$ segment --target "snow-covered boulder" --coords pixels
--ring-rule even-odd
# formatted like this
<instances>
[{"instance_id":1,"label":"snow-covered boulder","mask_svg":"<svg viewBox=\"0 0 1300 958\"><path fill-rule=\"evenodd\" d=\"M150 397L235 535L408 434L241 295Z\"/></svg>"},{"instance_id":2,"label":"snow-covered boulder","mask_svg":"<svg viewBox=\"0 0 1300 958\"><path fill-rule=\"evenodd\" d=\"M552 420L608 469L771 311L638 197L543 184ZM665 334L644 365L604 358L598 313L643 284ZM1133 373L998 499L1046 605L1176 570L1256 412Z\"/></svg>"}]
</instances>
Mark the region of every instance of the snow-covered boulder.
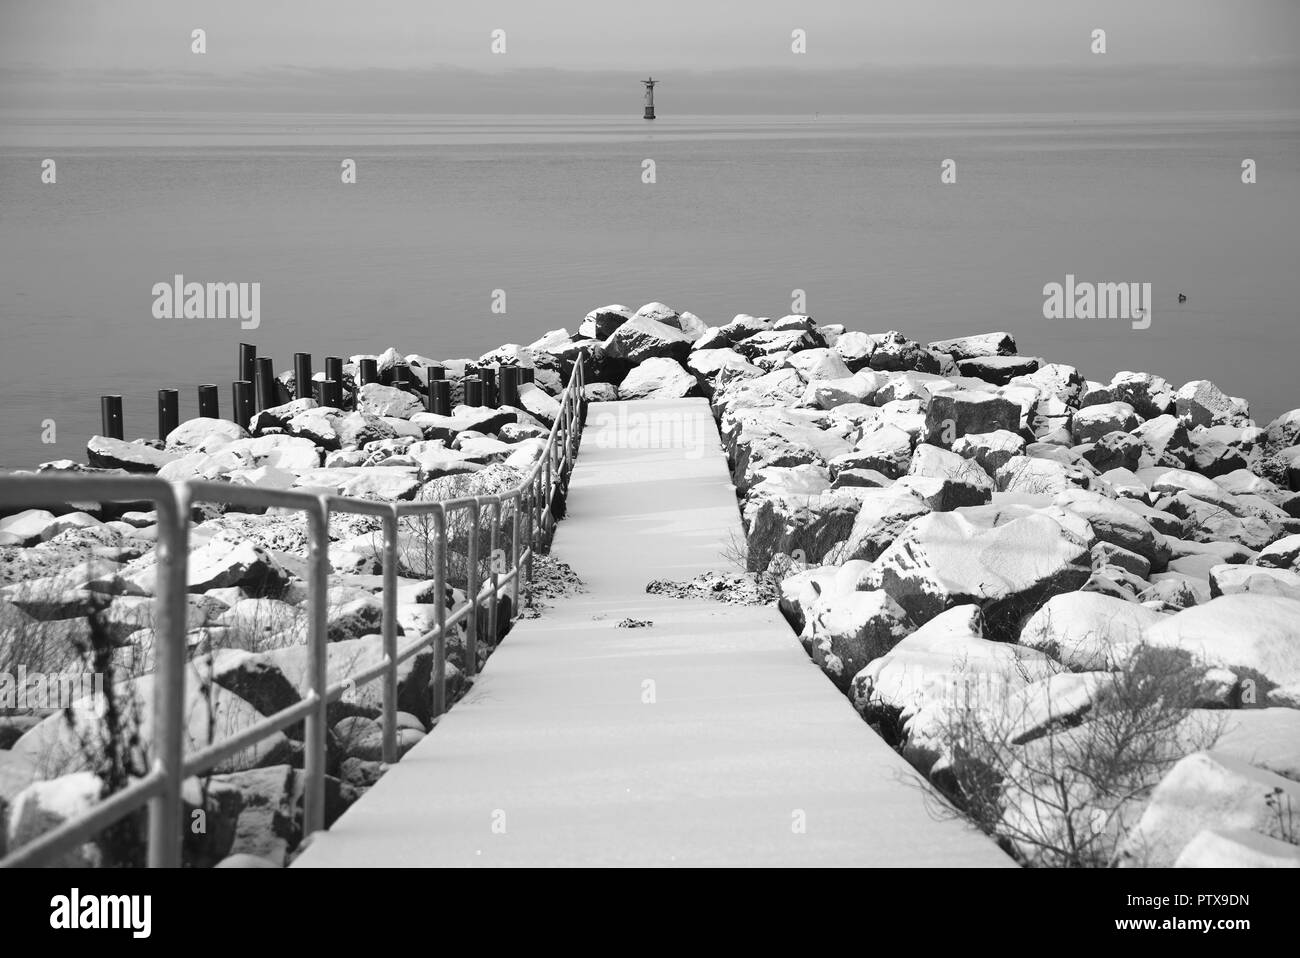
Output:
<instances>
[{"instance_id":1,"label":"snow-covered boulder","mask_svg":"<svg viewBox=\"0 0 1300 958\"><path fill-rule=\"evenodd\" d=\"M623 400L680 398L699 394L699 384L696 378L673 359L656 357L645 360L630 371L618 388L618 397Z\"/></svg>"},{"instance_id":2,"label":"snow-covered boulder","mask_svg":"<svg viewBox=\"0 0 1300 958\"><path fill-rule=\"evenodd\" d=\"M884 593L856 591L845 595L824 597L805 627L802 638L810 650L814 662L842 689L847 690L854 676L868 663L887 652L909 633L913 627L905 612Z\"/></svg>"},{"instance_id":3,"label":"snow-covered boulder","mask_svg":"<svg viewBox=\"0 0 1300 958\"><path fill-rule=\"evenodd\" d=\"M1185 848L1204 829L1244 829L1277 838L1278 817L1269 800L1300 808L1300 784L1220 753L1200 751L1179 761L1156 786L1145 811L1120 848L1120 865L1144 867L1169 867L1175 864Z\"/></svg>"},{"instance_id":4,"label":"snow-covered boulder","mask_svg":"<svg viewBox=\"0 0 1300 958\"><path fill-rule=\"evenodd\" d=\"M878 558L868 578L869 586L887 591L919 625L952 606L975 602L983 608L991 638L1014 640L1022 620L1055 594L1080 588L1090 575L1090 542L1044 514L1031 514L991 528L979 526L960 513L929 513L911 522L897 540Z\"/></svg>"},{"instance_id":5,"label":"snow-covered boulder","mask_svg":"<svg viewBox=\"0 0 1300 958\"><path fill-rule=\"evenodd\" d=\"M1029 618L1019 636L1019 643L1049 654L1071 669L1086 670L1120 668L1141 644L1148 629L1167 616L1133 602L1091 591L1077 591L1055 595Z\"/></svg>"}]
</instances>

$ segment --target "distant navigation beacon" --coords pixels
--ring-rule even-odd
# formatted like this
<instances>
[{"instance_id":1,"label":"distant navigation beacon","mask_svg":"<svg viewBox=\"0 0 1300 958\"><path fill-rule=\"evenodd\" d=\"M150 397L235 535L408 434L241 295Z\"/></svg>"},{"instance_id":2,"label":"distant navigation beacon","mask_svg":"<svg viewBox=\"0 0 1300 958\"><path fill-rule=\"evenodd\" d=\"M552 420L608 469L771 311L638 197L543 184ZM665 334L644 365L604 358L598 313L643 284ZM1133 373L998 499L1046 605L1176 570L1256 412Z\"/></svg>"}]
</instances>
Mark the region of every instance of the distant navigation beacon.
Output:
<instances>
[{"instance_id":1,"label":"distant navigation beacon","mask_svg":"<svg viewBox=\"0 0 1300 958\"><path fill-rule=\"evenodd\" d=\"M655 120L654 97L653 91L656 82L652 77L645 80L641 81L645 87L645 97L644 120Z\"/></svg>"}]
</instances>

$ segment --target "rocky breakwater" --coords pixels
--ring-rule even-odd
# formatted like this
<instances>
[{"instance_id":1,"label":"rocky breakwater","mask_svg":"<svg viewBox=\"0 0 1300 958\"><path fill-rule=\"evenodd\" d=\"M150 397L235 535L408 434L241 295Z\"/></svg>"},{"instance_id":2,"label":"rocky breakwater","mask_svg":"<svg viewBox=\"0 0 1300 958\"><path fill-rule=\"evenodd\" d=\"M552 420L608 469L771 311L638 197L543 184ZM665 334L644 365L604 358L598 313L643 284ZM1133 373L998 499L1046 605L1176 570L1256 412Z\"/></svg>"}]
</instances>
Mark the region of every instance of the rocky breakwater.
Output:
<instances>
[{"instance_id":1,"label":"rocky breakwater","mask_svg":"<svg viewBox=\"0 0 1300 958\"><path fill-rule=\"evenodd\" d=\"M0 856L87 810L107 792L147 768L153 691L157 518L148 503L68 503L13 512L0 518L0 676L0 753ZM339 409L301 398L256 413L247 429L227 420L197 418L183 423L161 442L91 438L85 462L62 460L39 466L40 474L153 475L172 481L199 479L264 488L313 491L381 501L442 500L504 491L518 485L541 455L576 351L505 345L477 359L436 360L389 351L345 364L344 401ZM192 753L300 700L307 685L307 526L302 513L200 503L194 508L190 533L186 749ZM186 863L286 863L301 841L303 729L299 726L274 735L185 786L187 812L205 811L205 829L185 836ZM329 520L328 671L331 685L377 663L382 658L382 532L379 518L336 513ZM329 711L327 821L335 817L383 774L381 689L376 681L347 692ZM465 600L469 523L462 511L452 516L446 592L435 594L429 525L421 519L400 520L397 632L412 637L431 629L439 602L449 608ZM397 741L403 753L431 730L436 666L431 647L402 663L398 680ZM510 364L532 370L515 406L467 406L462 403L467 366L497 368ZM144 852L140 822L128 823L65 858L65 865L139 862ZM35 687L32 676L103 675L112 709L93 708L94 685L70 702ZM464 623L447 640L446 702L454 702L466 689ZM436 366L452 385L451 415L426 413L422 369ZM551 597L572 586L573 576L539 555L536 575ZM513 595L503 595L498 636L483 636L478 645L479 667L510 625ZM356 386L362 359L376 359L381 381ZM484 530L480 574L491 560ZM288 373L280 378L285 400L294 383ZM507 542L513 513L501 516Z\"/></svg>"}]
</instances>

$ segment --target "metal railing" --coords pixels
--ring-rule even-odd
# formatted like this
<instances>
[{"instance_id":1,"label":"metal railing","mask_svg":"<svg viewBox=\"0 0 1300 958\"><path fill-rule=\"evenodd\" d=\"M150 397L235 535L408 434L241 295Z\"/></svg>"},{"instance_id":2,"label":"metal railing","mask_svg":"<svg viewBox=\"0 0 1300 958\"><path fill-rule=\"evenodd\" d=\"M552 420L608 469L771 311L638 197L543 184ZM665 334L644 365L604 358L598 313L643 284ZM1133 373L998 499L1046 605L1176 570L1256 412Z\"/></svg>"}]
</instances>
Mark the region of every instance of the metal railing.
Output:
<instances>
[{"instance_id":1,"label":"metal railing","mask_svg":"<svg viewBox=\"0 0 1300 958\"><path fill-rule=\"evenodd\" d=\"M448 631L465 622L465 671L471 676L477 671L477 643L480 629L496 643L501 595L509 590L512 619L527 598L535 554L550 541L578 448L585 414L585 362L580 351L544 447L521 483L506 492L444 501L384 501L193 480L174 483L151 477L52 476L41 474L0 477L0 506L29 506L63 502L152 500L157 506L158 532L154 630L157 636L154 675L152 760L149 771L97 804L88 812L9 852L0 867L38 866L60 857L147 804L149 820L147 862L150 867L180 867L182 849L182 784L264 739L304 722L303 837L325 827L325 779L328 707L354 688L376 680L382 681L382 757L388 764L398 760L396 719L399 666L425 648L433 646L433 719L446 712L446 639ZM189 520L191 507L199 501L256 508L280 508L304 512L308 526L308 677L300 701L194 753L184 753ZM338 513L378 517L382 524L382 658L377 664L328 684L327 599L329 583L329 516ZM433 531L426 542L434 547L434 627L399 649L396 630L399 522L412 517L429 517ZM449 515L468 511L465 599L447 610ZM490 516L490 572L480 581L478 550L485 513ZM502 513L510 507L509 567L500 568ZM486 607L487 619L480 625L480 610Z\"/></svg>"}]
</instances>

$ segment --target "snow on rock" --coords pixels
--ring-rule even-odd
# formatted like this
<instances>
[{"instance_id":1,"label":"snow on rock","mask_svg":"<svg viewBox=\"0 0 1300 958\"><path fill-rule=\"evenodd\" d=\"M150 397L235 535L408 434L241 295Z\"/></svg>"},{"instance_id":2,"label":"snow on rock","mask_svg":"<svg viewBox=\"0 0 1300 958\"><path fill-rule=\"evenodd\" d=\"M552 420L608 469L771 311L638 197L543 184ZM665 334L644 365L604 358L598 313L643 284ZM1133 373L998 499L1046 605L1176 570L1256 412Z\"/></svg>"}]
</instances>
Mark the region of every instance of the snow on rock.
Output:
<instances>
[{"instance_id":1,"label":"snow on rock","mask_svg":"<svg viewBox=\"0 0 1300 958\"><path fill-rule=\"evenodd\" d=\"M1300 685L1300 599L1271 595L1241 593L1217 597L1157 622L1146 633L1145 642L1152 646L1182 650L1206 665L1225 667L1241 674L1256 676L1267 687Z\"/></svg>"},{"instance_id":2,"label":"snow on rock","mask_svg":"<svg viewBox=\"0 0 1300 958\"><path fill-rule=\"evenodd\" d=\"M612 304L595 309L588 313L580 325L578 331L579 335L590 339L605 340L634 316L633 312L629 307L619 304Z\"/></svg>"},{"instance_id":3,"label":"snow on rock","mask_svg":"<svg viewBox=\"0 0 1300 958\"><path fill-rule=\"evenodd\" d=\"M1228 396L1213 383L1206 380L1189 381L1178 389L1175 395L1176 413L1179 419L1189 426L1244 425L1249 419L1249 407L1246 400Z\"/></svg>"},{"instance_id":4,"label":"snow on rock","mask_svg":"<svg viewBox=\"0 0 1300 958\"><path fill-rule=\"evenodd\" d=\"M852 524L843 542L828 553L825 560L836 565L859 559L875 560L890 546L913 520L930 512L930 506L907 489L896 489L892 487L884 488L862 487L857 495L858 505Z\"/></svg>"},{"instance_id":5,"label":"snow on rock","mask_svg":"<svg viewBox=\"0 0 1300 958\"><path fill-rule=\"evenodd\" d=\"M8 817L7 846L13 850L50 832L70 821L84 817L101 801L102 781L88 770L32 783L16 795ZM75 848L48 862L48 866L65 868L98 867L102 862L102 855L93 844L88 843ZM5 821L0 818L0 830L5 828Z\"/></svg>"},{"instance_id":6,"label":"snow on rock","mask_svg":"<svg viewBox=\"0 0 1300 958\"><path fill-rule=\"evenodd\" d=\"M623 400L680 398L699 394L699 385L697 379L676 361L668 358L649 358L632 369L618 387L618 397Z\"/></svg>"},{"instance_id":7,"label":"snow on rock","mask_svg":"<svg viewBox=\"0 0 1300 958\"><path fill-rule=\"evenodd\" d=\"M874 659L852 677L851 695L855 705L862 712L881 706L913 714L927 703L947 701L957 685L978 682L982 676L1005 691L1051 675L1057 668L1050 658L1039 651L1007 643L991 641L983 637L983 616L978 606L964 603L941 613L899 641L886 654Z\"/></svg>"},{"instance_id":8,"label":"snow on rock","mask_svg":"<svg viewBox=\"0 0 1300 958\"><path fill-rule=\"evenodd\" d=\"M84 743L105 741L107 726L99 710L87 701L78 707L51 715L18 739L12 749L29 757L44 778L87 770L93 762ZM263 718L248 702L221 687L209 688L206 695L197 675L188 677L182 721L185 752L189 754L238 734ZM153 675L146 675L119 685L113 691L124 728L119 734L133 741L134 759L142 767L147 767L145 750L155 739L153 725L155 688ZM286 760L291 750L284 734L276 732L221 762L214 769L219 772L239 770Z\"/></svg>"},{"instance_id":9,"label":"snow on rock","mask_svg":"<svg viewBox=\"0 0 1300 958\"><path fill-rule=\"evenodd\" d=\"M619 325L604 342L605 354L610 358L623 360L634 365L651 358L670 358L679 362L684 361L691 350L693 338L677 328L641 314Z\"/></svg>"},{"instance_id":10,"label":"snow on rock","mask_svg":"<svg viewBox=\"0 0 1300 958\"><path fill-rule=\"evenodd\" d=\"M926 442L947 448L957 439L963 436L1003 431L1018 432L1022 416L1022 409L1018 403L990 392L975 391L968 389L950 389L933 395L925 411L924 438Z\"/></svg>"},{"instance_id":11,"label":"snow on rock","mask_svg":"<svg viewBox=\"0 0 1300 958\"><path fill-rule=\"evenodd\" d=\"M1195 834L1179 854L1172 866L1179 868L1300 868L1300 846L1245 829L1226 829L1204 828Z\"/></svg>"},{"instance_id":12,"label":"snow on rock","mask_svg":"<svg viewBox=\"0 0 1300 958\"><path fill-rule=\"evenodd\" d=\"M1300 600L1300 573L1288 570L1250 565L1212 564L1207 573L1211 597L1244 592L1249 593L1283 596Z\"/></svg>"},{"instance_id":13,"label":"snow on rock","mask_svg":"<svg viewBox=\"0 0 1300 958\"><path fill-rule=\"evenodd\" d=\"M1014 639L1022 619L1038 609L1051 595L1080 588L1090 575L1090 543L1045 514L1032 514L989 529L975 523L960 513L929 513L913 521L877 560L869 577L870 587L883 589L900 603L916 623L923 623L952 606L973 602L983 606L992 638Z\"/></svg>"},{"instance_id":14,"label":"snow on rock","mask_svg":"<svg viewBox=\"0 0 1300 958\"><path fill-rule=\"evenodd\" d=\"M180 424L168 434L165 440L165 446L168 451L210 451L232 441L248 438L249 432L234 422L217 418L196 417Z\"/></svg>"},{"instance_id":15,"label":"snow on rock","mask_svg":"<svg viewBox=\"0 0 1300 958\"><path fill-rule=\"evenodd\" d=\"M884 593L855 591L851 593L824 597L805 626L801 639L809 649L814 661L841 690L847 690L854 676L868 663L889 651L914 628L901 607Z\"/></svg>"},{"instance_id":16,"label":"snow on rock","mask_svg":"<svg viewBox=\"0 0 1300 958\"><path fill-rule=\"evenodd\" d=\"M929 343L929 349L948 354L958 361L985 357L998 357L1015 356L1017 352L1016 342L1010 333L1003 332L992 332L942 340Z\"/></svg>"},{"instance_id":17,"label":"snow on rock","mask_svg":"<svg viewBox=\"0 0 1300 958\"><path fill-rule=\"evenodd\" d=\"M1279 839L1278 817L1268 800L1300 808L1300 784L1218 752L1198 752L1179 761L1155 787L1144 813L1120 846L1119 864L1130 867L1170 867L1202 829L1243 829Z\"/></svg>"},{"instance_id":18,"label":"snow on rock","mask_svg":"<svg viewBox=\"0 0 1300 958\"><path fill-rule=\"evenodd\" d=\"M177 453L160 450L141 441L129 442L102 436L92 436L87 443L87 461L92 467L124 469L129 472L154 473L177 457Z\"/></svg>"},{"instance_id":19,"label":"snow on rock","mask_svg":"<svg viewBox=\"0 0 1300 958\"><path fill-rule=\"evenodd\" d=\"M1046 652L1072 669L1086 670L1120 668L1141 644L1148 629L1168 616L1129 601L1090 591L1080 591L1055 595L1029 618L1019 636L1020 644Z\"/></svg>"}]
</instances>

